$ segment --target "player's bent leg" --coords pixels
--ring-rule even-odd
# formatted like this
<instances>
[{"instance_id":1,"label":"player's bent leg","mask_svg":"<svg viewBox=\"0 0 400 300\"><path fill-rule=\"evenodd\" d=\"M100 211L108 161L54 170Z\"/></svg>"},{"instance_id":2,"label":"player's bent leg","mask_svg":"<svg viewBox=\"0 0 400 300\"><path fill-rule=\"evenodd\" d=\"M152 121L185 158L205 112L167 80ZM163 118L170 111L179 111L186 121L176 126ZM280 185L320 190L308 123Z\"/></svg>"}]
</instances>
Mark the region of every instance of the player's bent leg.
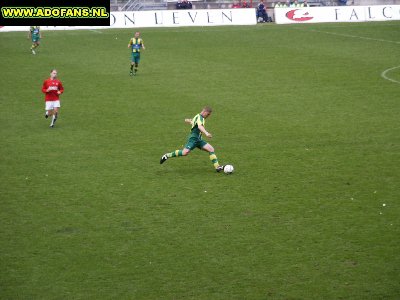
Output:
<instances>
[{"instance_id":1,"label":"player's bent leg","mask_svg":"<svg viewBox=\"0 0 400 300\"><path fill-rule=\"evenodd\" d=\"M204 145L202 149L205 151L207 151L209 154L209 158L213 165L216 171L218 172L222 171L224 166L220 165L218 161L218 159L214 151L214 150L213 146L207 143L207 144Z\"/></svg>"},{"instance_id":2,"label":"player's bent leg","mask_svg":"<svg viewBox=\"0 0 400 300\"><path fill-rule=\"evenodd\" d=\"M55 113L53 108L50 112L49 116L51 116L51 121L50 128L53 128L54 127L54 123Z\"/></svg>"},{"instance_id":3,"label":"player's bent leg","mask_svg":"<svg viewBox=\"0 0 400 300\"><path fill-rule=\"evenodd\" d=\"M52 112L52 120L50 126L51 127L53 128L55 124L56 120L57 122L59 108L58 107L54 107L53 111Z\"/></svg>"},{"instance_id":4,"label":"player's bent leg","mask_svg":"<svg viewBox=\"0 0 400 300\"><path fill-rule=\"evenodd\" d=\"M135 76L138 70L138 64L136 61L135 64L134 74Z\"/></svg>"},{"instance_id":5,"label":"player's bent leg","mask_svg":"<svg viewBox=\"0 0 400 300\"><path fill-rule=\"evenodd\" d=\"M160 164L162 164L168 159L172 157L186 156L190 153L190 149L185 148L182 150L176 150L172 152L164 154L161 158L160 160Z\"/></svg>"},{"instance_id":6,"label":"player's bent leg","mask_svg":"<svg viewBox=\"0 0 400 300\"><path fill-rule=\"evenodd\" d=\"M212 145L208 143L206 143L202 148L202 150L209 152L214 152L214 149Z\"/></svg>"},{"instance_id":7,"label":"player's bent leg","mask_svg":"<svg viewBox=\"0 0 400 300\"><path fill-rule=\"evenodd\" d=\"M59 108L57 106L56 108L55 106L53 115L55 119L55 121L56 121L58 117Z\"/></svg>"},{"instance_id":8,"label":"player's bent leg","mask_svg":"<svg viewBox=\"0 0 400 300\"><path fill-rule=\"evenodd\" d=\"M131 62L130 69L130 77L131 75L132 77L133 73L134 62Z\"/></svg>"},{"instance_id":9,"label":"player's bent leg","mask_svg":"<svg viewBox=\"0 0 400 300\"><path fill-rule=\"evenodd\" d=\"M46 120L48 117L52 117L53 113L53 108L50 107L52 106L48 106L46 102L45 115Z\"/></svg>"}]
</instances>

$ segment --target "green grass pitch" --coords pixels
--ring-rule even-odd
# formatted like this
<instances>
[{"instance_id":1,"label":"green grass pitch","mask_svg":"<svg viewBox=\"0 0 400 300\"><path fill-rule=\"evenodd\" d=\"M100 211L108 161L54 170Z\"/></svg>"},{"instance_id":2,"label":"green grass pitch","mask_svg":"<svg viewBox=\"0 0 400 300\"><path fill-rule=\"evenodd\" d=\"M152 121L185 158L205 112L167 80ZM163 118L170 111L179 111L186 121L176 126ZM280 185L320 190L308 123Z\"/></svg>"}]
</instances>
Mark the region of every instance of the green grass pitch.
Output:
<instances>
[{"instance_id":1,"label":"green grass pitch","mask_svg":"<svg viewBox=\"0 0 400 300\"><path fill-rule=\"evenodd\" d=\"M30 54L26 32L0 33L0 140L0 299L399 299L400 295L400 67L400 22L369 23L197 28L141 29L145 45L138 76L129 77L129 52L127 45L135 30L45 31L37 56ZM205 104L215 109L205 126L213 135L211 142L221 163L234 165L235 173L229 176L215 172L205 152L195 150L189 157L172 159L160 166L160 155L181 148L190 130L183 120L199 112ZM41 85L55 67L65 87L60 117L54 129L49 128L49 120L44 120L44 103Z\"/></svg>"}]
</instances>

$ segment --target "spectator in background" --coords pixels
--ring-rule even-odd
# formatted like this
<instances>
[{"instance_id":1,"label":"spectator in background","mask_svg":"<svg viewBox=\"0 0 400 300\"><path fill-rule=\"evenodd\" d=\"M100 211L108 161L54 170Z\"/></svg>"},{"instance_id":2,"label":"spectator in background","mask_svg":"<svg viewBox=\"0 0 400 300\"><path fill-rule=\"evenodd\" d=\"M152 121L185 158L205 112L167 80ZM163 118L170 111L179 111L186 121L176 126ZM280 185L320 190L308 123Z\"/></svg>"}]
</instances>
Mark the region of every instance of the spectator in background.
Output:
<instances>
[{"instance_id":1,"label":"spectator in background","mask_svg":"<svg viewBox=\"0 0 400 300\"><path fill-rule=\"evenodd\" d=\"M192 4L191 2L186 0L181 0L183 1L178 1L176 5L176 8L179 9L192 9Z\"/></svg>"},{"instance_id":2,"label":"spectator in background","mask_svg":"<svg viewBox=\"0 0 400 300\"><path fill-rule=\"evenodd\" d=\"M301 4L297 1L299 0L294 0L293 5L294 3L294 7L299 8L299 7L303 7L303 4Z\"/></svg>"},{"instance_id":3,"label":"spectator in background","mask_svg":"<svg viewBox=\"0 0 400 300\"><path fill-rule=\"evenodd\" d=\"M244 0L242 3L242 8L250 8L250 5L246 2L248 1Z\"/></svg>"},{"instance_id":4,"label":"spectator in background","mask_svg":"<svg viewBox=\"0 0 400 300\"><path fill-rule=\"evenodd\" d=\"M263 2L263 0L260 0L260 1L257 7L257 18L258 22L268 22L268 16L265 5Z\"/></svg>"},{"instance_id":5,"label":"spectator in background","mask_svg":"<svg viewBox=\"0 0 400 300\"><path fill-rule=\"evenodd\" d=\"M234 2L232 6L232 8L240 8L240 6L239 2Z\"/></svg>"},{"instance_id":6,"label":"spectator in background","mask_svg":"<svg viewBox=\"0 0 400 300\"><path fill-rule=\"evenodd\" d=\"M303 4L302 2L302 7L310 7L310 6L307 1L308 0L304 0Z\"/></svg>"},{"instance_id":7,"label":"spectator in background","mask_svg":"<svg viewBox=\"0 0 400 300\"><path fill-rule=\"evenodd\" d=\"M343 6L347 5L347 0L339 0L339 5Z\"/></svg>"},{"instance_id":8,"label":"spectator in background","mask_svg":"<svg viewBox=\"0 0 400 300\"><path fill-rule=\"evenodd\" d=\"M283 5L279 0L275 5L274 7L277 8L283 8L284 7L284 3Z\"/></svg>"}]
</instances>

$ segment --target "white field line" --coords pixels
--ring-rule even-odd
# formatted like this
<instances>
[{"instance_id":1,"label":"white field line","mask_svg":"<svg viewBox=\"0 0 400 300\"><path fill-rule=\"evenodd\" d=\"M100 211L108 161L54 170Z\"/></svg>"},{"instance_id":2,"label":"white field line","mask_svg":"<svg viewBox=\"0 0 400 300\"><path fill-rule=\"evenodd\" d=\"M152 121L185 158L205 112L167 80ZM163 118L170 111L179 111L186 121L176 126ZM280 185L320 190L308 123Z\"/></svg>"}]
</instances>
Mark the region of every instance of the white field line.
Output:
<instances>
[{"instance_id":1,"label":"white field line","mask_svg":"<svg viewBox=\"0 0 400 300\"><path fill-rule=\"evenodd\" d=\"M366 37L352 35L341 33L330 32L317 30L311 29L309 30L305 29L295 28L299 30L310 31L320 33L328 34L333 35L345 37L354 38L368 40L383 42L398 44L400 44L400 41L394 41L382 39L378 39Z\"/></svg>"},{"instance_id":2,"label":"white field line","mask_svg":"<svg viewBox=\"0 0 400 300\"><path fill-rule=\"evenodd\" d=\"M399 68L400 68L400 66L396 66L398 67L393 67L383 71L381 74L381 77L392 82L399 83L400 85L400 81L393 79L387 76L387 72L388 73L393 70Z\"/></svg>"},{"instance_id":3,"label":"white field line","mask_svg":"<svg viewBox=\"0 0 400 300\"><path fill-rule=\"evenodd\" d=\"M396 41L387 40L381 39L370 38L368 37L356 36L347 34L330 32L315 30L303 30L306 31L310 31L314 32L327 34L339 36L368 40L383 42L398 44L400 44L400 42ZM381 77L392 82L399 83L400 83L400 81L390 78L387 75L387 73L395 69L400 68L400 66L395 67L391 68L385 70L381 73ZM304 29L297 28L296 29L302 30Z\"/></svg>"}]
</instances>

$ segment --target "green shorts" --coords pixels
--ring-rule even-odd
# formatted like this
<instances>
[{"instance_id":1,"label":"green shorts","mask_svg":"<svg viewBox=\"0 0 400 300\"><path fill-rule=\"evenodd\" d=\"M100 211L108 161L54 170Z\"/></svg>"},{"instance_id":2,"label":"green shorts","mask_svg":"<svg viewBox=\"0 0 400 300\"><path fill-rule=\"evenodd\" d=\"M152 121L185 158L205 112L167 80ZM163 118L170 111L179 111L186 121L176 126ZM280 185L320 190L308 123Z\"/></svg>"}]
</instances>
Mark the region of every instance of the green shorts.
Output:
<instances>
[{"instance_id":1,"label":"green shorts","mask_svg":"<svg viewBox=\"0 0 400 300\"><path fill-rule=\"evenodd\" d=\"M197 148L202 149L207 143L207 142L201 139L200 139L194 137L190 137L187 142L184 148L191 150L192 150L197 147Z\"/></svg>"},{"instance_id":2,"label":"green shorts","mask_svg":"<svg viewBox=\"0 0 400 300\"><path fill-rule=\"evenodd\" d=\"M40 41L40 37L38 36L32 36L32 42L36 43Z\"/></svg>"},{"instance_id":3,"label":"green shorts","mask_svg":"<svg viewBox=\"0 0 400 300\"><path fill-rule=\"evenodd\" d=\"M137 64L139 64L140 60L140 52L132 52L131 57L131 61Z\"/></svg>"}]
</instances>

